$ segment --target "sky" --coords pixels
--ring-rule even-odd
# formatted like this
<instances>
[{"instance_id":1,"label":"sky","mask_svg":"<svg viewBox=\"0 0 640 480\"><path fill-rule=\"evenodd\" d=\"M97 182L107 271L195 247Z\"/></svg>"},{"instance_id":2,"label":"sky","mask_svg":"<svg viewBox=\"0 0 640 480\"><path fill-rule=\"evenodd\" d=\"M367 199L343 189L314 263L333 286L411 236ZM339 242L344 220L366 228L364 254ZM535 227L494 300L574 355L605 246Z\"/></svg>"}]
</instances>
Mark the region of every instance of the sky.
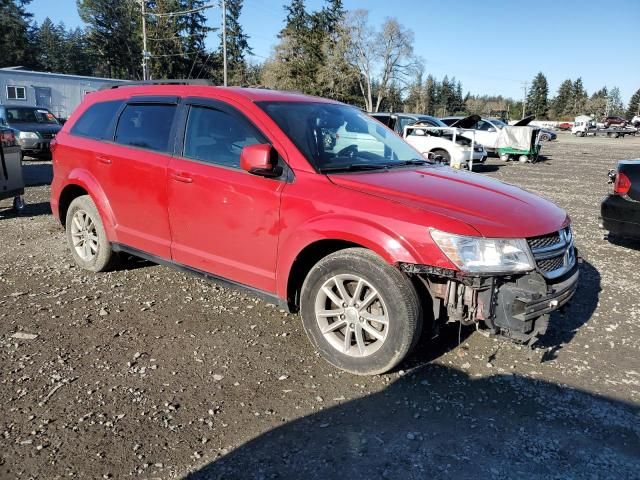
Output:
<instances>
[{"instance_id":1,"label":"sky","mask_svg":"<svg viewBox=\"0 0 640 480\"><path fill-rule=\"evenodd\" d=\"M343 0L347 10L369 9L371 25L380 26L387 17L394 17L403 25L413 31L415 38L414 51L425 63L425 72L439 79L446 75L461 81L465 92L476 94L499 94L517 99L523 96L523 82L530 82L538 71L542 71L549 81L550 95L554 96L563 79L581 77L589 95L602 87L619 87L625 104L640 85L640 64L638 60L637 33L640 26L640 0L617 0L614 4L601 0L457 0L453 1L433 0ZM241 21L254 53L253 61L260 62L269 56L285 17L283 6L289 0L245 0ZM68 27L83 26L77 13L76 0L33 0L29 8L39 23L48 16L56 23L62 20ZM218 27L220 23L220 8L207 9L209 26ZM308 10L320 9L324 0L306 0ZM211 48L219 41L215 33L207 41Z\"/></svg>"}]
</instances>

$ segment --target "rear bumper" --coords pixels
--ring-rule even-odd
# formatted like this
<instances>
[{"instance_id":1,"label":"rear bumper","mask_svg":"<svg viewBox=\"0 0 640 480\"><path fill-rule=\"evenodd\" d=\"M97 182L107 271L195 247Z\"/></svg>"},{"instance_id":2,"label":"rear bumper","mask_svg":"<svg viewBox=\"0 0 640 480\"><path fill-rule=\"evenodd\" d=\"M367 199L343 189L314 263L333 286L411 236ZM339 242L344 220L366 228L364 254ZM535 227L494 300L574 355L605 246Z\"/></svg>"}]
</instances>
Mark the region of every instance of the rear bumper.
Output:
<instances>
[{"instance_id":1,"label":"rear bumper","mask_svg":"<svg viewBox=\"0 0 640 480\"><path fill-rule=\"evenodd\" d=\"M640 238L640 202L635 201L619 195L609 195L603 199L601 206L601 227L614 235L625 237Z\"/></svg>"}]
</instances>

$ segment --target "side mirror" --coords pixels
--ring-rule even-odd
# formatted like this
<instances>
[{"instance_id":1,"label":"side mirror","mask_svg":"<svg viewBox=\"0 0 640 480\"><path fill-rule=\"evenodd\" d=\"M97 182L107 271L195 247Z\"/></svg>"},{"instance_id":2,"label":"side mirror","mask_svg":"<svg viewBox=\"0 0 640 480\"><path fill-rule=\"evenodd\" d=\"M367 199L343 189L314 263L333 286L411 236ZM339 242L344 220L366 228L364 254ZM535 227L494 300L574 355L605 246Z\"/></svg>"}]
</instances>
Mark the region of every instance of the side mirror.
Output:
<instances>
[{"instance_id":1,"label":"side mirror","mask_svg":"<svg viewBox=\"0 0 640 480\"><path fill-rule=\"evenodd\" d=\"M271 178L279 177L283 171L282 167L277 165L278 154L274 148L268 144L255 144L246 146L241 150L240 163L240 167L249 173L260 176Z\"/></svg>"},{"instance_id":2,"label":"side mirror","mask_svg":"<svg viewBox=\"0 0 640 480\"><path fill-rule=\"evenodd\" d=\"M417 136L425 136L426 134L425 130L421 129L415 129L413 133Z\"/></svg>"}]
</instances>

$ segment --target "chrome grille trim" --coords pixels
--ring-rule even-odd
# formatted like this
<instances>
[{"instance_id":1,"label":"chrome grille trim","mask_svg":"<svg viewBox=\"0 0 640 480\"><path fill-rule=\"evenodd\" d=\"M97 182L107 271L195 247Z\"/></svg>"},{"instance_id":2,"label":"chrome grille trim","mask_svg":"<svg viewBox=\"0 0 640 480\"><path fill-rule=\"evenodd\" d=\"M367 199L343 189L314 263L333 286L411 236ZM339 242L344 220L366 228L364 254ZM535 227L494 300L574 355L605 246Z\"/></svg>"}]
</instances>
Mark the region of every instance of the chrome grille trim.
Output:
<instances>
[{"instance_id":1,"label":"chrome grille trim","mask_svg":"<svg viewBox=\"0 0 640 480\"><path fill-rule=\"evenodd\" d=\"M573 244L573 237L570 226L551 234L526 239L536 263L539 271L548 279L553 279L561 276L570 270L575 264L575 250Z\"/></svg>"}]
</instances>

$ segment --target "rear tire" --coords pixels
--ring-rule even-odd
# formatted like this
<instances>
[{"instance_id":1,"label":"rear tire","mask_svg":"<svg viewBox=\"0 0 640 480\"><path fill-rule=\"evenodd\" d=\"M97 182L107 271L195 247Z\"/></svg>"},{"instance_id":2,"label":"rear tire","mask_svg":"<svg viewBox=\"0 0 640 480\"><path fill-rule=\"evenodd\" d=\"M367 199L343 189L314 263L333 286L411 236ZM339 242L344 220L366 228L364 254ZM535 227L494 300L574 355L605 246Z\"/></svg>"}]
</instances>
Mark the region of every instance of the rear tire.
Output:
<instances>
[{"instance_id":1,"label":"rear tire","mask_svg":"<svg viewBox=\"0 0 640 480\"><path fill-rule=\"evenodd\" d=\"M312 344L326 361L338 368L359 375L372 375L387 372L400 363L417 343L420 335L422 323L422 310L417 291L408 277L374 253L364 248L349 248L329 255L321 260L311 269L302 286L300 311L305 330Z\"/></svg>"},{"instance_id":2,"label":"rear tire","mask_svg":"<svg viewBox=\"0 0 640 480\"><path fill-rule=\"evenodd\" d=\"M82 268L94 272L99 272L107 270L115 264L115 258L109 241L106 235L100 215L93 201L87 194L76 198L72 201L67 211L65 224L67 241L76 264Z\"/></svg>"},{"instance_id":3,"label":"rear tire","mask_svg":"<svg viewBox=\"0 0 640 480\"><path fill-rule=\"evenodd\" d=\"M519 158L519 162L523 163L527 163L529 161L529 157L526 155L520 155Z\"/></svg>"},{"instance_id":4,"label":"rear tire","mask_svg":"<svg viewBox=\"0 0 640 480\"><path fill-rule=\"evenodd\" d=\"M437 149L432 151L435 155L440 156L442 157L443 161L449 165L451 161L451 157L449 153L445 150L441 149Z\"/></svg>"}]
</instances>

